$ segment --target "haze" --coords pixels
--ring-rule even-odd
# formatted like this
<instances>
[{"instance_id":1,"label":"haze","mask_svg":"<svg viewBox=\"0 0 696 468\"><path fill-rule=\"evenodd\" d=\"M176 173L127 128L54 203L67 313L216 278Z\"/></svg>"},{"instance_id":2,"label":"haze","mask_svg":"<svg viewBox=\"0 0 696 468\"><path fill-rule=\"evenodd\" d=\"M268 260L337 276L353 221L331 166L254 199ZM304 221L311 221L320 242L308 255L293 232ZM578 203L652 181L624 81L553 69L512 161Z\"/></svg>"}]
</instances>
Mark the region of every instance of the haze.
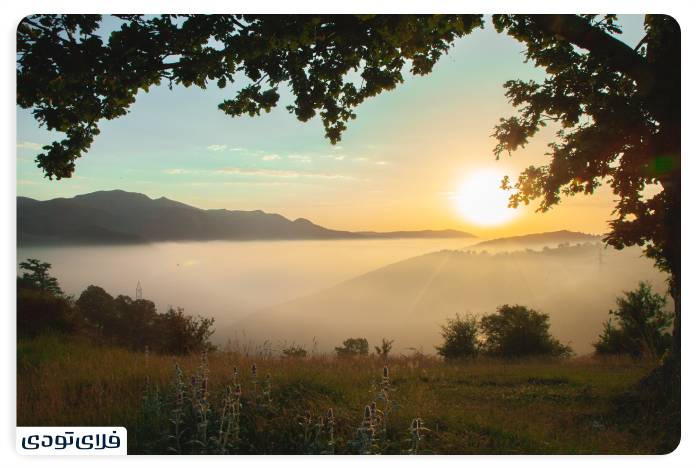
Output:
<instances>
[{"instance_id":1,"label":"haze","mask_svg":"<svg viewBox=\"0 0 696 468\"><path fill-rule=\"evenodd\" d=\"M53 272L68 293L78 294L89 284L101 285L112 295L124 294L134 296L138 280L142 285L144 298L153 300L161 311L169 305L184 307L188 314L210 316L216 319L214 341L222 345L232 342L255 346L267 342L275 352L291 342L328 353L346 337L361 336L376 344L383 336L395 340L395 351L407 353L407 348L419 348L431 354L440 340L439 326L456 313L487 314L504 303L520 303L550 314L552 332L581 355L589 352L616 297L623 291L635 288L640 280L649 281L660 293L665 291L665 278L637 248L618 251L593 244L547 249L520 251L520 244L487 249L487 253L465 251L479 240L387 240L160 243L142 246L114 247L38 247L18 249L18 258L36 257L53 264Z\"/></svg>"}]
</instances>

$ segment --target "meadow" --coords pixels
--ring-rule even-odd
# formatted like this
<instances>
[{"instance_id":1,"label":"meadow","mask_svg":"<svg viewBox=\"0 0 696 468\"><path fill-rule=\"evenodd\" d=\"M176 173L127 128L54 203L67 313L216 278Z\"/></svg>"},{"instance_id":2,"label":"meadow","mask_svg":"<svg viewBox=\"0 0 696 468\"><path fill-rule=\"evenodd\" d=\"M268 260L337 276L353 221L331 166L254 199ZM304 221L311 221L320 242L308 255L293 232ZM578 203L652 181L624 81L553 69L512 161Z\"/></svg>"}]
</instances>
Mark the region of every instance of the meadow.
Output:
<instances>
[{"instance_id":1,"label":"meadow","mask_svg":"<svg viewBox=\"0 0 696 468\"><path fill-rule=\"evenodd\" d=\"M649 454L670 452L680 437L655 413L629 414L641 406L620 405L632 387L656 365L622 358L602 359L583 357L559 360L531 360L509 361L481 359L451 363L418 353L381 359L376 356L348 359L315 354L302 358L278 357L266 349L235 349L178 357L134 352L119 348L92 344L84 338L47 335L19 340L17 351L17 425L75 425L126 426L129 436L128 453L271 453L345 454L349 453L416 454Z\"/></svg>"}]
</instances>

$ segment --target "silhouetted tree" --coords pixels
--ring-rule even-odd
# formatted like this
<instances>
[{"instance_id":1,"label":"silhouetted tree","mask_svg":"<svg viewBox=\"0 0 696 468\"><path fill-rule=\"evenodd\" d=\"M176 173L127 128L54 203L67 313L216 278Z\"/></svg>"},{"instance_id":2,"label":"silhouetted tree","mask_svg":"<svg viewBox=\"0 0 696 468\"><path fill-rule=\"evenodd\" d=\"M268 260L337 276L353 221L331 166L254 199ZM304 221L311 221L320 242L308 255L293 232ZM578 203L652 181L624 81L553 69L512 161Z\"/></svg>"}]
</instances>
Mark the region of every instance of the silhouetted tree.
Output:
<instances>
[{"instance_id":1,"label":"silhouetted tree","mask_svg":"<svg viewBox=\"0 0 696 468\"><path fill-rule=\"evenodd\" d=\"M363 338L349 338L343 341L343 346L339 347L335 347L336 354L340 357L349 357L361 355L367 355L369 352L369 345L367 339Z\"/></svg>"},{"instance_id":2,"label":"silhouetted tree","mask_svg":"<svg viewBox=\"0 0 696 468\"><path fill-rule=\"evenodd\" d=\"M42 333L49 333L53 332L70 334L80 330L81 324L80 317L76 312L70 299L46 290L35 288L19 288L17 294L17 336L35 336Z\"/></svg>"},{"instance_id":3,"label":"silhouetted tree","mask_svg":"<svg viewBox=\"0 0 696 468\"><path fill-rule=\"evenodd\" d=\"M385 359L387 358L393 346L394 340L389 340L385 338L382 338L382 344L379 346L375 346L374 348L377 355Z\"/></svg>"},{"instance_id":4,"label":"silhouetted tree","mask_svg":"<svg viewBox=\"0 0 696 468\"><path fill-rule=\"evenodd\" d=\"M96 329L102 333L108 335L114 332L117 325L118 315L115 306L114 298L110 295L102 288L98 286L89 285L81 294L75 304L88 325Z\"/></svg>"},{"instance_id":5,"label":"silhouetted tree","mask_svg":"<svg viewBox=\"0 0 696 468\"><path fill-rule=\"evenodd\" d=\"M33 288L42 290L58 296L62 296L63 292L58 283L57 279L48 274L52 264L36 259L30 258L19 264L21 270L26 270L18 280L18 288Z\"/></svg>"},{"instance_id":6,"label":"silhouetted tree","mask_svg":"<svg viewBox=\"0 0 696 468\"><path fill-rule=\"evenodd\" d=\"M201 317L195 318L184 314L183 309L179 308L169 308L166 313L159 315L157 323L158 348L162 353L177 354L197 353L206 350L214 349L210 339L214 331L213 329L214 319Z\"/></svg>"},{"instance_id":7,"label":"silhouetted tree","mask_svg":"<svg viewBox=\"0 0 696 468\"><path fill-rule=\"evenodd\" d=\"M608 311L611 317L605 324L603 332L594 346L597 354L628 354L634 357L646 356L655 358L660 356L668 349L670 342L670 335L668 330L673 318L672 314L665 310L666 300L664 296L652 292L652 288L648 283L641 282L636 290L625 292L623 297L616 298L617 309ZM617 327L612 322L612 318L617 319Z\"/></svg>"},{"instance_id":8,"label":"silhouetted tree","mask_svg":"<svg viewBox=\"0 0 696 468\"><path fill-rule=\"evenodd\" d=\"M563 345L549 334L549 316L520 305L503 305L497 309L496 313L482 317L480 321L480 326L484 339L482 346L483 351L490 356L512 358L530 356L569 356L573 351L567 346Z\"/></svg>"},{"instance_id":9,"label":"silhouetted tree","mask_svg":"<svg viewBox=\"0 0 696 468\"><path fill-rule=\"evenodd\" d=\"M284 356L291 358L303 358L307 356L307 352L305 348L297 345L293 345L282 350Z\"/></svg>"},{"instance_id":10,"label":"silhouetted tree","mask_svg":"<svg viewBox=\"0 0 696 468\"><path fill-rule=\"evenodd\" d=\"M461 318L458 313L453 319L448 319L445 325L441 327L444 343L440 346L436 348L438 354L448 360L474 357L478 355L479 347L478 337L479 331L479 324L476 317L469 315Z\"/></svg>"}]
</instances>

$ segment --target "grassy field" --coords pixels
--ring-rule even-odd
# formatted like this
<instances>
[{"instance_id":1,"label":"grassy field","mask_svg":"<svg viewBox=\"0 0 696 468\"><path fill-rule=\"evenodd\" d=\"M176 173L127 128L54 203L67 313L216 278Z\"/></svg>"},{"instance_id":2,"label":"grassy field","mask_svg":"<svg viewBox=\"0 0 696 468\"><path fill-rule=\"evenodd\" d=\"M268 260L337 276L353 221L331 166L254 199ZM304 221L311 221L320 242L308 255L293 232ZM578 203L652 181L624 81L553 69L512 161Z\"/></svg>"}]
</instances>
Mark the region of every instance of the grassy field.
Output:
<instances>
[{"instance_id":1,"label":"grassy field","mask_svg":"<svg viewBox=\"0 0 696 468\"><path fill-rule=\"evenodd\" d=\"M290 360L261 354L253 357L234 352L215 352L207 356L207 365L201 365L201 356L176 358L184 374L176 385L175 358L92 345L85 341L48 336L18 342L17 425L125 425L129 432L129 453L215 453L221 446L218 439L224 425L227 438L230 421L237 431L223 449L227 453L340 453L501 454L628 454L665 453L665 429L648 415L635 418L616 410L615 400L652 369L653 365L625 360L601 361L585 358L556 361L507 362L484 360L452 364L424 356L396 357L388 361L389 383L383 382L384 362L376 358L340 359L318 356ZM373 420L365 416L365 406L376 400L377 411ZM238 384L242 394L235 397L234 368L239 368ZM176 399L178 387L187 398L184 402ZM331 423L326 416L330 407L334 413ZM413 421L419 417L423 424L416 429ZM254 363L258 370L255 380L251 372ZM234 400L241 404L233 412ZM183 420L174 430L177 419Z\"/></svg>"}]
</instances>

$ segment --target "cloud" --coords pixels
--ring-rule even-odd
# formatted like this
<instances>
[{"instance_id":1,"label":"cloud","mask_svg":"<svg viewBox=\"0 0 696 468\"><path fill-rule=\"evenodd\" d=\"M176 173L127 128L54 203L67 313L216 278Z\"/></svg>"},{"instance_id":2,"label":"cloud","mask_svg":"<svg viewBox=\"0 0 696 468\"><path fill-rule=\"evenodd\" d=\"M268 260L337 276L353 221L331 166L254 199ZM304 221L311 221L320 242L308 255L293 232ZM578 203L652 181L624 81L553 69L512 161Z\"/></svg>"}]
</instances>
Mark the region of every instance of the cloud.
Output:
<instances>
[{"instance_id":1,"label":"cloud","mask_svg":"<svg viewBox=\"0 0 696 468\"><path fill-rule=\"evenodd\" d=\"M310 178L333 179L353 179L353 177L347 176L342 174L330 173L304 172L288 170L278 170L254 168L227 167L216 170L215 172L219 174L232 175L257 176L280 178Z\"/></svg>"},{"instance_id":2,"label":"cloud","mask_svg":"<svg viewBox=\"0 0 696 468\"><path fill-rule=\"evenodd\" d=\"M268 181L238 180L233 181L206 181L184 182L183 185L196 187L197 186L237 186L241 185L260 186L283 186L294 185L294 182L286 181Z\"/></svg>"},{"instance_id":3,"label":"cloud","mask_svg":"<svg viewBox=\"0 0 696 468\"><path fill-rule=\"evenodd\" d=\"M25 149L38 150L42 149L42 145L38 143L34 142L26 141L22 141L17 143L16 147L18 148Z\"/></svg>"},{"instance_id":4,"label":"cloud","mask_svg":"<svg viewBox=\"0 0 696 468\"><path fill-rule=\"evenodd\" d=\"M288 159L294 160L303 163L310 163L312 162L312 158L306 155L294 154L289 154L291 155L287 155Z\"/></svg>"},{"instance_id":5,"label":"cloud","mask_svg":"<svg viewBox=\"0 0 696 468\"><path fill-rule=\"evenodd\" d=\"M387 165L390 163L386 161L378 161L374 164L381 165Z\"/></svg>"},{"instance_id":6,"label":"cloud","mask_svg":"<svg viewBox=\"0 0 696 468\"><path fill-rule=\"evenodd\" d=\"M218 152L227 150L228 148L228 146L224 144L214 144L206 147L207 150L212 151Z\"/></svg>"},{"instance_id":7,"label":"cloud","mask_svg":"<svg viewBox=\"0 0 696 468\"><path fill-rule=\"evenodd\" d=\"M267 154L269 155L264 155L261 159L265 161L269 161L281 159L281 158L279 155L275 154Z\"/></svg>"},{"instance_id":8,"label":"cloud","mask_svg":"<svg viewBox=\"0 0 696 468\"><path fill-rule=\"evenodd\" d=\"M299 179L303 178L316 179L331 179L356 180L352 176L336 173L303 171L257 168L225 167L220 169L208 170L199 170L179 168L172 168L161 171L168 175L175 175L173 176L196 174L219 175L259 176L263 177L283 179Z\"/></svg>"},{"instance_id":9,"label":"cloud","mask_svg":"<svg viewBox=\"0 0 696 468\"><path fill-rule=\"evenodd\" d=\"M169 169L165 169L163 172L166 174L171 175L175 175L190 174L198 172L198 171L189 170L189 169L176 168L173 168Z\"/></svg>"}]
</instances>

